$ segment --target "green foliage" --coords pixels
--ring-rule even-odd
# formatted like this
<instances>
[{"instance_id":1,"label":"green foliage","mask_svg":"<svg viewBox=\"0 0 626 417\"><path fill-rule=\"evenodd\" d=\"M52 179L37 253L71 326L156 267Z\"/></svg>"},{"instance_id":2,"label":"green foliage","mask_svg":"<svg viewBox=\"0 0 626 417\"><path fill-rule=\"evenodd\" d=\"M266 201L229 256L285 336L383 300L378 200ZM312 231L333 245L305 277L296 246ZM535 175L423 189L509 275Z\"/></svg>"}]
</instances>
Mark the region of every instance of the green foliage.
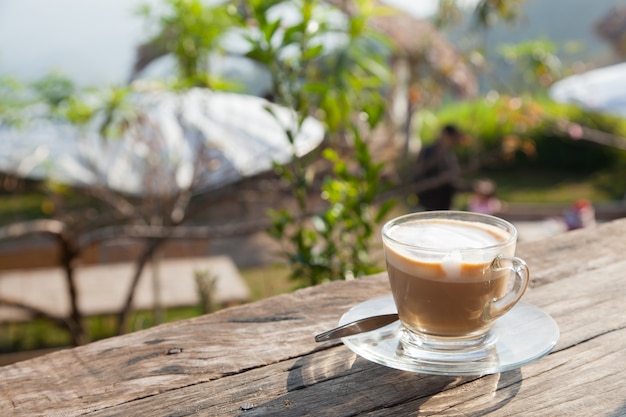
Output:
<instances>
[{"instance_id":1,"label":"green foliage","mask_svg":"<svg viewBox=\"0 0 626 417\"><path fill-rule=\"evenodd\" d=\"M584 140L577 140L562 125L578 125L624 137L626 133L626 121L616 117L584 110L575 106L556 103L546 99L539 100L527 97L498 96L494 94L474 101L456 103L446 107L436 114L437 123L433 123L420 133L429 138L437 125L449 122L458 123L472 138L472 146L466 153L482 160L482 164L494 167L513 166L523 166L562 170L575 172L582 171L590 172L603 169L614 165L625 158L625 152L618 149Z\"/></svg>"},{"instance_id":2,"label":"green foliage","mask_svg":"<svg viewBox=\"0 0 626 417\"><path fill-rule=\"evenodd\" d=\"M0 323L0 353L64 347L71 344L71 338L69 332L53 327L46 319L36 319L32 321L24 322ZM115 336L117 317L109 314L85 317L85 328L93 341ZM198 316L202 311L199 306L170 308L165 311L164 322L171 322ZM157 324L153 311L136 311L130 321L134 330L146 329Z\"/></svg>"},{"instance_id":3,"label":"green foliage","mask_svg":"<svg viewBox=\"0 0 626 417\"><path fill-rule=\"evenodd\" d=\"M478 0L475 5L472 16L474 29L487 29L502 21L511 24L516 23L522 16L522 7L524 0ZM440 28L448 27L460 24L463 19L463 13L462 8L457 0L439 0L437 11L433 19L436 26Z\"/></svg>"},{"instance_id":4,"label":"green foliage","mask_svg":"<svg viewBox=\"0 0 626 417\"><path fill-rule=\"evenodd\" d=\"M555 123L556 118L554 114L547 113L544 124L532 132L536 145L536 158L529 163L536 166L549 167L574 172L592 172L612 167L626 156L626 152L619 149L585 140L581 140L565 131L560 129L555 129ZM624 121L609 115L586 111L572 106L567 106L566 119L572 124L623 137L626 133ZM546 110L551 111L551 107L546 106ZM525 163L521 159L519 163Z\"/></svg>"},{"instance_id":5,"label":"green foliage","mask_svg":"<svg viewBox=\"0 0 626 417\"><path fill-rule=\"evenodd\" d=\"M375 226L381 222L393 206L393 201L389 200L374 210L373 206L376 198L384 188L379 178L384 164L373 162L366 144L356 134L355 147L355 161L358 171L352 173L346 161L334 150L326 149L324 153L325 158L333 163L335 177L327 178L322 187L322 196L329 204L329 208L321 215L314 218L313 224L323 241L324 260L331 263L328 267L330 274L324 279L346 279L372 273L376 270L369 257L370 242L375 230Z\"/></svg>"},{"instance_id":6,"label":"green foliage","mask_svg":"<svg viewBox=\"0 0 626 417\"><path fill-rule=\"evenodd\" d=\"M87 110L84 115L92 118L96 116L100 116L99 131L103 138L112 138L119 137L128 126L139 117L136 109L130 99L132 91L129 87L111 87L100 92L97 98L98 103L93 109L90 114ZM82 103L76 102L74 108L76 108ZM75 113L69 113L70 116Z\"/></svg>"},{"instance_id":7,"label":"green foliage","mask_svg":"<svg viewBox=\"0 0 626 417\"><path fill-rule=\"evenodd\" d=\"M59 106L63 103L69 100L72 95L76 93L76 87L72 81L58 73L53 72L49 75L41 79L34 82L32 86L37 93L41 101L49 105L53 109Z\"/></svg>"},{"instance_id":8,"label":"green foliage","mask_svg":"<svg viewBox=\"0 0 626 417\"><path fill-rule=\"evenodd\" d=\"M209 87L213 88L221 83L211 78L209 68L209 58L211 53L221 53L220 43L224 34L235 26L236 8L229 2L207 5L202 0L163 0L168 10L163 14L157 16L149 6L145 5L138 12L145 17L156 21L156 34L149 42L173 55L177 61L178 75L175 87L180 88L187 88L195 86Z\"/></svg>"},{"instance_id":9,"label":"green foliage","mask_svg":"<svg viewBox=\"0 0 626 417\"><path fill-rule=\"evenodd\" d=\"M196 284L196 289L199 300L199 307L203 314L207 314L214 311L214 296L217 280L217 276L213 275L209 270L196 270L194 273L194 277Z\"/></svg>"},{"instance_id":10,"label":"green foliage","mask_svg":"<svg viewBox=\"0 0 626 417\"><path fill-rule=\"evenodd\" d=\"M52 73L31 83L23 85L12 79L0 79L0 125L26 124L37 118L45 118L61 122L65 122L78 126L84 126L92 122L99 122L99 132L105 137L118 136L130 119L136 116L134 108L130 100L132 88L123 86L97 89L93 88L79 88L69 79L57 73Z\"/></svg>"},{"instance_id":11,"label":"green foliage","mask_svg":"<svg viewBox=\"0 0 626 417\"><path fill-rule=\"evenodd\" d=\"M37 319L30 322L22 323L0 323L0 353L24 351L28 350L65 346L70 345L71 339L68 332L62 331L50 325L48 321L44 319Z\"/></svg>"},{"instance_id":12,"label":"green foliage","mask_svg":"<svg viewBox=\"0 0 626 417\"><path fill-rule=\"evenodd\" d=\"M504 57L507 62L512 63L515 70L510 79L516 80L516 84L511 90L516 91L536 92L543 91L557 79L561 77L563 70L561 61L556 54L557 49L555 44L545 39L540 39L516 44L504 44L499 47L499 53Z\"/></svg>"},{"instance_id":13,"label":"green foliage","mask_svg":"<svg viewBox=\"0 0 626 417\"><path fill-rule=\"evenodd\" d=\"M376 12L367 1L360 1L358 12L349 17L347 23L336 22L338 11L317 0L304 0L299 2L283 1L251 1L245 3L246 12L242 16L253 19L258 25L258 33L249 33L246 38L250 46L247 56L267 66L272 76L273 84L272 98L277 102L294 109L302 121L307 115L314 114L325 121L331 131L336 132L346 127L346 122L353 116L355 107L363 110L371 124L377 123L381 116L384 103L378 90L390 76L379 49L385 48L385 39L368 28L364 23L368 16ZM300 16L300 20L292 24L281 21L280 17L270 21L268 10L279 5L296 8L295 12ZM335 40L332 45L326 40L330 38Z\"/></svg>"},{"instance_id":14,"label":"green foliage","mask_svg":"<svg viewBox=\"0 0 626 417\"><path fill-rule=\"evenodd\" d=\"M24 221L36 218L41 218L44 214L42 208L45 202L45 196L40 193L29 193L24 192L12 194L9 198L4 198L0 199L0 224L9 224L12 222Z\"/></svg>"},{"instance_id":15,"label":"green foliage","mask_svg":"<svg viewBox=\"0 0 626 417\"><path fill-rule=\"evenodd\" d=\"M433 20L435 25L439 28L442 29L446 27L450 27L460 23L463 19L462 12L456 0L439 0L439 6Z\"/></svg>"},{"instance_id":16,"label":"green foliage","mask_svg":"<svg viewBox=\"0 0 626 417\"><path fill-rule=\"evenodd\" d=\"M456 102L444 107L431 118L431 122L425 125L421 135L425 137L434 137L440 125L447 123L456 123L467 133L471 136L474 152L489 153L502 147L502 142L505 137L513 135L523 138L527 138L527 134L542 121L543 106L529 98L502 96L492 92L485 97L469 101Z\"/></svg>"},{"instance_id":17,"label":"green foliage","mask_svg":"<svg viewBox=\"0 0 626 417\"><path fill-rule=\"evenodd\" d=\"M616 198L598 187L596 175L590 175L586 172L580 171L575 172L536 167L520 166L515 166L504 169L486 169L472 175L471 179L478 178L489 178L497 184L497 194L500 199L508 203L516 203L531 204L535 203L561 205L568 205L577 200L583 198L595 202L605 202ZM459 200L469 197L469 193L460 196Z\"/></svg>"},{"instance_id":18,"label":"green foliage","mask_svg":"<svg viewBox=\"0 0 626 417\"><path fill-rule=\"evenodd\" d=\"M508 23L512 23L518 21L522 12L522 5L525 0L479 0L476 5L475 12L474 11L475 26L481 28L487 28L492 26L496 23L501 20Z\"/></svg>"},{"instance_id":19,"label":"green foliage","mask_svg":"<svg viewBox=\"0 0 626 417\"><path fill-rule=\"evenodd\" d=\"M313 215L309 222L308 195L316 175L305 159L297 159L290 166L276 167L276 171L290 183L297 205L296 214L284 209L270 212L272 223L269 234L284 243L286 257L293 269L292 276L308 284L313 285L330 280L352 278L371 272L374 267L368 255L374 226L383 218L391 203L385 204L376 214L372 214L374 200L382 188L379 176L382 166L373 162L367 144L361 137L361 127L366 131L381 121L384 105L380 90L389 76L382 53L385 49L384 39L372 32L365 23L367 18L378 11L369 1L359 1L357 11L342 24L329 18L336 10L318 1L306 0L297 2L275 1L251 1L245 3L246 18L253 18L259 29L257 34L246 36L251 48L247 56L265 64L272 75L273 83L272 97L277 102L295 110L293 124L284 127L287 136L292 144L307 117L313 114L325 123L331 144L349 143L354 146L344 154L330 148L324 150L324 158L332 164L333 172L323 180L322 197L329 204L323 213ZM280 4L295 7L300 19L292 23L284 22L279 18L272 20L268 11ZM322 40L331 35L338 41L330 45Z\"/></svg>"},{"instance_id":20,"label":"green foliage","mask_svg":"<svg viewBox=\"0 0 626 417\"><path fill-rule=\"evenodd\" d=\"M324 150L324 157L333 164L334 175L326 178L321 189L321 196L329 205L322 213L313 216L310 223L304 223L285 210L272 212L273 224L269 234L279 239L289 238L292 249L286 254L293 269L291 276L312 285L333 280L350 279L375 272L379 269L370 259L371 242L376 227L385 217L393 206L392 199L374 209L375 200L384 187L380 180L380 174L384 164L373 162L367 144L356 134L355 145L355 160L348 163L335 150L328 148Z\"/></svg>"},{"instance_id":21,"label":"green foliage","mask_svg":"<svg viewBox=\"0 0 626 417\"><path fill-rule=\"evenodd\" d=\"M25 86L16 79L12 77L4 76L0 76L0 128L4 125L10 126L17 125L21 125L23 122L23 116L22 112L25 107L32 103L32 98L29 98Z\"/></svg>"},{"instance_id":22,"label":"green foliage","mask_svg":"<svg viewBox=\"0 0 626 417\"><path fill-rule=\"evenodd\" d=\"M595 173L593 177L594 183L597 189L609 195L613 200L622 200L626 199L626 158L622 158L614 165Z\"/></svg>"}]
</instances>

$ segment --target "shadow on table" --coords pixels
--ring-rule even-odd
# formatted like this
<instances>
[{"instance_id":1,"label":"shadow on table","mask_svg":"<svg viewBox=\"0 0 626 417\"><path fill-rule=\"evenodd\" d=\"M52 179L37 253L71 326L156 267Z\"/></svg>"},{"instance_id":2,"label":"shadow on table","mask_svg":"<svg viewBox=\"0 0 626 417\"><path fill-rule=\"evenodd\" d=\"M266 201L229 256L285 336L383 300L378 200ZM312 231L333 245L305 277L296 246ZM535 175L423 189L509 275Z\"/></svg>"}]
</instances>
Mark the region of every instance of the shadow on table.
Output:
<instances>
[{"instance_id":1,"label":"shadow on table","mask_svg":"<svg viewBox=\"0 0 626 417\"><path fill-rule=\"evenodd\" d=\"M626 403L624 404L612 414L611 413L611 417L622 417L626 416Z\"/></svg>"},{"instance_id":2,"label":"shadow on table","mask_svg":"<svg viewBox=\"0 0 626 417\"><path fill-rule=\"evenodd\" d=\"M286 394L266 403L242 407L241 416L267 416L346 415L392 413L399 415L409 415L425 412L451 411L457 406L459 412L474 415L490 412L501 408L516 396L521 386L522 376L520 370L486 376L482 378L425 375L401 371L375 364L353 354L331 350L339 359L327 354L324 358L311 356L300 359L289 371ZM467 386L460 390L451 390L462 385Z\"/></svg>"}]
</instances>

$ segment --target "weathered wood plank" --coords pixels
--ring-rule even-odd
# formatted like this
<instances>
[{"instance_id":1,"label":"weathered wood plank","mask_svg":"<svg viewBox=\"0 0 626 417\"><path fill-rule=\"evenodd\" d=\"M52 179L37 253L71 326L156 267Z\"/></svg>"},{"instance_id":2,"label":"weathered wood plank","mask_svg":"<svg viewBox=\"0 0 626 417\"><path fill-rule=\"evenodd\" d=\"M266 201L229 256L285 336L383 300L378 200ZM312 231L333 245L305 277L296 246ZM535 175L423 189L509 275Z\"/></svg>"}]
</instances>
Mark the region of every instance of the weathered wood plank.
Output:
<instances>
[{"instance_id":1,"label":"weathered wood plank","mask_svg":"<svg viewBox=\"0 0 626 417\"><path fill-rule=\"evenodd\" d=\"M573 232L564 237L520 245L519 253L530 263L535 283L523 299L546 310L558 321L562 336L553 354L517 371L480 378L454 378L419 375L389 369L358 357L338 342L315 344L313 335L334 325L342 314L354 304L389 292L385 274L353 281L333 283L175 323L165 325L0 368L0 409L3 415L57 415L61 416L170 415L379 415L383 414L456 415L618 415L625 412L626 386L620 379L626 371L626 283L623 272L626 268L626 219L603 226L596 231Z\"/></svg>"},{"instance_id":2,"label":"weathered wood plank","mask_svg":"<svg viewBox=\"0 0 626 417\"><path fill-rule=\"evenodd\" d=\"M626 330L620 329L597 337L553 354L536 364L522 369L523 378L519 383L521 388L513 401L508 406L494 412L493 416L516 415L554 415L561 416L620 415L618 411L626 406L626 389L623 384L623 375L625 371L626 355L622 348Z\"/></svg>"},{"instance_id":3,"label":"weathered wood plank","mask_svg":"<svg viewBox=\"0 0 626 417\"><path fill-rule=\"evenodd\" d=\"M531 287L559 280L583 272L587 272L623 260L626 253L626 218L618 221L602 224L594 229L582 229L569 232L540 241L522 242L518 245L517 255L528 261L531 272Z\"/></svg>"},{"instance_id":4,"label":"weathered wood plank","mask_svg":"<svg viewBox=\"0 0 626 417\"><path fill-rule=\"evenodd\" d=\"M617 262L554 282L548 283L540 288L532 288L524 295L524 300L541 308L551 315L558 323L561 334L556 350L569 347L609 332L626 328L626 277L623 273L626 269L626 258Z\"/></svg>"},{"instance_id":5,"label":"weathered wood plank","mask_svg":"<svg viewBox=\"0 0 626 417\"><path fill-rule=\"evenodd\" d=\"M522 369L481 378L463 377L442 377L412 374L383 367L358 357L343 347L335 347L325 351L212 381L163 393L157 399L147 398L96 412L93 416L118 416L139 415L162 416L197 414L205 416L237 416L245 410L245 416L370 415L409 415L419 411L420 415L487 415L500 416L523 415L543 415L542 410L549 406L549 415L587 416L609 411L616 414L624 405L626 389L621 382L626 367L625 354L619 341L624 339L624 330L609 333L555 354ZM610 392L606 392L606 386L618 387Z\"/></svg>"},{"instance_id":6,"label":"weathered wood plank","mask_svg":"<svg viewBox=\"0 0 626 417\"><path fill-rule=\"evenodd\" d=\"M1 383L3 394L0 398L0 410L9 407L27 412L37 409L37 398L48 398L50 411L55 408L69 416L89 412L144 396L151 396L168 390L199 383L278 362L287 358L308 354L321 348L312 341L314 334L336 323L337 319L355 300L355 293L340 283L332 283L328 296L315 289L308 289L256 303L181 322L167 324L143 331L52 354L0 368ZM387 282L378 277L364 279L355 286L363 300L385 293ZM284 340L290 343L267 343L275 340ZM82 381L78 385L71 381Z\"/></svg>"},{"instance_id":7,"label":"weathered wood plank","mask_svg":"<svg viewBox=\"0 0 626 417\"><path fill-rule=\"evenodd\" d=\"M172 407L160 408L149 398L92 414L96 416L152 415L159 416L171 415L180 410L194 410L204 416L230 416L245 412L245 416L294 415L348 415L385 407L392 407L399 403L433 395L450 385L461 383L469 378L433 377L399 371L376 365L358 357L345 348L336 347L318 353L253 370L245 374L240 374L166 393L159 397L159 404L176 404Z\"/></svg>"}]
</instances>

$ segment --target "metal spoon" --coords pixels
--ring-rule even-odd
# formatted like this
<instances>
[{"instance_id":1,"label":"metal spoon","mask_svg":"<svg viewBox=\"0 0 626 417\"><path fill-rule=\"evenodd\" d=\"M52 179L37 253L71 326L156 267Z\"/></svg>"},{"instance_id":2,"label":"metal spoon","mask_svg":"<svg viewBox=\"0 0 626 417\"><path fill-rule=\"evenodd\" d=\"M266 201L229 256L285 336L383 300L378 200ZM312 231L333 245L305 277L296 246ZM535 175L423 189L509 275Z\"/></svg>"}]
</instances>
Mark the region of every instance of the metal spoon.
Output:
<instances>
[{"instance_id":1,"label":"metal spoon","mask_svg":"<svg viewBox=\"0 0 626 417\"><path fill-rule=\"evenodd\" d=\"M394 322L398 320L398 313L390 314L373 316L354 321L338 327L319 334L315 336L315 341L320 342L333 339L345 337L377 329Z\"/></svg>"}]
</instances>

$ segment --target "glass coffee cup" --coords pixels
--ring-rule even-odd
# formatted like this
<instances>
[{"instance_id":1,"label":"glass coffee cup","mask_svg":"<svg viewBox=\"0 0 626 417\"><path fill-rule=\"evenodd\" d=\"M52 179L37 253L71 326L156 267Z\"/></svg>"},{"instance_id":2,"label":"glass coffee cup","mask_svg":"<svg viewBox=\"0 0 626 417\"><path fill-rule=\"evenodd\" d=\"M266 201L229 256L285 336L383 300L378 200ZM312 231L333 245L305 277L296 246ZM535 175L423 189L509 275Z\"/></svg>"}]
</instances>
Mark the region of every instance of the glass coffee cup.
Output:
<instances>
[{"instance_id":1,"label":"glass coffee cup","mask_svg":"<svg viewBox=\"0 0 626 417\"><path fill-rule=\"evenodd\" d=\"M404 215L391 220L383 226L382 234L390 286L402 326L400 345L402 354L422 360L441 361L456 361L479 360L488 354L498 335L491 331L494 322L508 311L520 300L529 283L529 271L525 261L514 256L517 237L516 227L504 220L490 215L458 211L431 211Z\"/></svg>"}]
</instances>

